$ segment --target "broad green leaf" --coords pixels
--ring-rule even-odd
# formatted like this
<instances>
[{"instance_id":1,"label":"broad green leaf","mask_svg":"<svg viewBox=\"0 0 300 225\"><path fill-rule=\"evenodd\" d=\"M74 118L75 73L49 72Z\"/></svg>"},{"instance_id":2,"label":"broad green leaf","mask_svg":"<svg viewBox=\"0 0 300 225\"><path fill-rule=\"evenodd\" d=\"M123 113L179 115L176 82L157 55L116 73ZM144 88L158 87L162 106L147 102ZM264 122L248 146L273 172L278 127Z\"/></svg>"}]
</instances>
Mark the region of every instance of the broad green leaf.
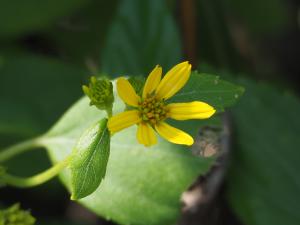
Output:
<instances>
[{"instance_id":1,"label":"broad green leaf","mask_svg":"<svg viewBox=\"0 0 300 225\"><path fill-rule=\"evenodd\" d=\"M188 149L170 144L161 139L159 140L159 144L151 148L147 148L139 144L136 139L136 127L132 127L114 135L111 140L111 151L108 163L106 175L99 188L92 194L79 201L94 212L107 218L111 218L121 224L145 224L149 225L154 224L172 224L178 216L180 211L180 195L193 181L198 175L206 172L209 168L213 160L194 157ZM105 115L98 110L89 106L89 100L84 98L73 106L45 137L43 142L48 149L53 162L59 161L66 157L71 151L82 132ZM65 171L61 177L65 185L70 189L70 175L69 171ZM118 99L114 110L118 112L124 109L125 105Z\"/></svg>"},{"instance_id":2,"label":"broad green leaf","mask_svg":"<svg viewBox=\"0 0 300 225\"><path fill-rule=\"evenodd\" d=\"M103 119L89 128L83 133L75 147L72 154L72 159L70 165L71 173L72 195L71 199L79 199L87 196L96 190L99 185L104 177L106 172L106 168L109 156L110 144L110 136L109 132L107 128L107 119Z\"/></svg>"},{"instance_id":3,"label":"broad green leaf","mask_svg":"<svg viewBox=\"0 0 300 225\"><path fill-rule=\"evenodd\" d=\"M173 224L179 216L180 210L180 195L194 180L198 175L203 174L209 169L214 159L210 158L200 158L193 156L188 148L172 144L160 138L158 144L150 148L147 148L139 144L136 139L136 127L134 126L115 134L111 139L111 148L110 157L108 162L106 175L100 186L94 193L79 201L84 205L96 213L121 224L154 225L162 225ZM94 107L89 107L89 99L83 98L72 107L61 119L44 137L43 143L49 151L49 154L53 162L60 161L70 154L77 140L86 129L104 117L104 112L98 110ZM62 182L71 190L70 177L70 171L66 170L61 175ZM125 106L116 95L115 100L114 113L122 112ZM199 128L199 123L190 123L186 130L191 133L196 133ZM212 87L208 86L204 87L207 91ZM224 102L223 107L228 103ZM199 96L199 101L203 96Z\"/></svg>"},{"instance_id":4,"label":"broad green leaf","mask_svg":"<svg viewBox=\"0 0 300 225\"><path fill-rule=\"evenodd\" d=\"M101 70L106 73L114 76L134 74L133 75L147 74L153 69L155 65L160 64L164 69L168 69L172 66L180 61L181 57L181 46L177 29L173 20L164 1L158 0L123 0L121 3L115 19L109 31L105 47L102 53Z\"/></svg>"},{"instance_id":5,"label":"broad green leaf","mask_svg":"<svg viewBox=\"0 0 300 225\"><path fill-rule=\"evenodd\" d=\"M223 80L218 76L208 74L204 73L193 72L188 82L181 91L171 98L171 102L180 102L199 101L203 101L208 103L213 106L219 111L223 111L225 107L228 107L234 105L244 92L244 88L242 87Z\"/></svg>"},{"instance_id":6,"label":"broad green leaf","mask_svg":"<svg viewBox=\"0 0 300 225\"><path fill-rule=\"evenodd\" d=\"M274 88L248 80L244 80L240 83L246 87L246 93L239 105L233 111L233 117L235 126L236 144L229 176L227 181L228 187L228 198L233 208L245 225L264 225L268 224L277 225L295 225L300 224L299 204L300 200L299 189L300 191L300 178L299 176L300 166L299 162L300 156L299 148L300 144L299 133L300 135L300 100L291 95L281 93Z\"/></svg>"},{"instance_id":7,"label":"broad green leaf","mask_svg":"<svg viewBox=\"0 0 300 225\"><path fill-rule=\"evenodd\" d=\"M30 0L26 1L18 1L17 3L13 1L0 1L0 37L10 37L18 35L32 31L37 29L44 28L59 19L63 16L70 14L75 11L80 7L86 4L90 0L69 0L61 1L57 2L49 0L43 1Z\"/></svg>"}]
</instances>

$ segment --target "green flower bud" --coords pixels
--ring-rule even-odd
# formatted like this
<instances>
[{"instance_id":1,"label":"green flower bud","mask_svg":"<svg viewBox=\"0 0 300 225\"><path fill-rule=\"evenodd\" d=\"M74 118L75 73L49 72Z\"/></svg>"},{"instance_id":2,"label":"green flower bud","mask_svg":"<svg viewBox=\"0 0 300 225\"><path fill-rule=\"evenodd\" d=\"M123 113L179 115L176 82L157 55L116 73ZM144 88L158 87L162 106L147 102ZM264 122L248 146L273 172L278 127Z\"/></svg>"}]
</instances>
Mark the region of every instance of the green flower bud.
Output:
<instances>
[{"instance_id":1,"label":"green flower bud","mask_svg":"<svg viewBox=\"0 0 300 225\"><path fill-rule=\"evenodd\" d=\"M35 218L31 216L30 212L20 209L20 205L17 203L7 209L1 210L0 211L0 225L31 225L35 224Z\"/></svg>"},{"instance_id":2,"label":"green flower bud","mask_svg":"<svg viewBox=\"0 0 300 225\"><path fill-rule=\"evenodd\" d=\"M113 86L111 81L105 78L97 78L93 76L90 78L90 82L88 86L84 85L83 86L82 88L84 93L90 98L90 105L95 105L98 109L102 110L106 110L110 116L112 109L112 105L114 101L113 90Z\"/></svg>"}]
</instances>

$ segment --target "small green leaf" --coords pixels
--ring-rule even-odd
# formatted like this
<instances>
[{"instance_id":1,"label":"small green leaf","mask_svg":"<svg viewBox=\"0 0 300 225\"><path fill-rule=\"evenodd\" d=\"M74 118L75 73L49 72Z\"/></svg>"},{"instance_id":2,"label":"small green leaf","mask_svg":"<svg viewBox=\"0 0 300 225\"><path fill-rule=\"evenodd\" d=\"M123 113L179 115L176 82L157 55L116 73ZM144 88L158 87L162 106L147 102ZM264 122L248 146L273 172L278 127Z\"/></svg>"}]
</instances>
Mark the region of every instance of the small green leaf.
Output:
<instances>
[{"instance_id":1,"label":"small green leaf","mask_svg":"<svg viewBox=\"0 0 300 225\"><path fill-rule=\"evenodd\" d=\"M199 101L203 101L208 103L216 108L219 112L224 110L224 108L234 105L243 94L244 92L244 88L240 86L231 83L220 79L220 77L218 76L202 73L198 73L197 71L193 71L188 82L181 91L171 98L171 102L178 102Z\"/></svg>"},{"instance_id":2,"label":"small green leaf","mask_svg":"<svg viewBox=\"0 0 300 225\"><path fill-rule=\"evenodd\" d=\"M72 193L71 200L79 199L87 196L92 193L97 189L105 175L110 149L110 136L109 132L107 128L107 119L105 118L95 124L86 130L82 135L79 140L74 149L72 160L70 164L71 172L71 177Z\"/></svg>"}]
</instances>

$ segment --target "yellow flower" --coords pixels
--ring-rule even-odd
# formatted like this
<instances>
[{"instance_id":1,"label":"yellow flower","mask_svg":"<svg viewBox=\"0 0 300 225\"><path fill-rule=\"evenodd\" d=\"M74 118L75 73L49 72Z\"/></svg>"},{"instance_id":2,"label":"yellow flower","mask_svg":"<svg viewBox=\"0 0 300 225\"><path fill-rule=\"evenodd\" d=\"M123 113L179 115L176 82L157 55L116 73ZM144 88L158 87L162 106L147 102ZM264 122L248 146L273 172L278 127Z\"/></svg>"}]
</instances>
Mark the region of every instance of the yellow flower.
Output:
<instances>
[{"instance_id":1,"label":"yellow flower","mask_svg":"<svg viewBox=\"0 0 300 225\"><path fill-rule=\"evenodd\" d=\"M137 135L137 139L139 143L149 146L156 144L157 142L155 131L161 136L170 142L177 144L192 145L194 142L193 138L188 134L166 123L164 119L171 118L177 120L200 119L205 119L210 117L215 113L215 109L211 106L204 102L196 101L185 103L173 103L167 104L166 101L179 91L187 82L191 73L191 65L187 62L183 62L173 67L161 80L162 73L162 69L160 66L156 66L149 75L144 86L142 96L138 96L129 82L123 76L117 80L117 91L120 97L126 104L135 108L135 109L120 113L110 118L108 122L108 128L112 134L135 124L138 124Z\"/></svg>"}]
</instances>

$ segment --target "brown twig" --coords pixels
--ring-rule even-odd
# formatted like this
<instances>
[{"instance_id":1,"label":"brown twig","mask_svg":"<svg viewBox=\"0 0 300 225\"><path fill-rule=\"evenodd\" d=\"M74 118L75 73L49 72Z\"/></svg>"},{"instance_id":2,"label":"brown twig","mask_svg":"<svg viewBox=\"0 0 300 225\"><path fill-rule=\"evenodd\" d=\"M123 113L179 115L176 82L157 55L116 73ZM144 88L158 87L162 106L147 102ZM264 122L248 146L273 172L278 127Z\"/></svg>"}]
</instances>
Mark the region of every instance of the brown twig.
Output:
<instances>
[{"instance_id":1,"label":"brown twig","mask_svg":"<svg viewBox=\"0 0 300 225\"><path fill-rule=\"evenodd\" d=\"M194 0L181 0L180 3L180 9L183 38L184 48L185 53L186 57L191 63L192 65L196 66L197 60L197 53L196 48L197 50L196 37L196 5Z\"/></svg>"}]
</instances>

